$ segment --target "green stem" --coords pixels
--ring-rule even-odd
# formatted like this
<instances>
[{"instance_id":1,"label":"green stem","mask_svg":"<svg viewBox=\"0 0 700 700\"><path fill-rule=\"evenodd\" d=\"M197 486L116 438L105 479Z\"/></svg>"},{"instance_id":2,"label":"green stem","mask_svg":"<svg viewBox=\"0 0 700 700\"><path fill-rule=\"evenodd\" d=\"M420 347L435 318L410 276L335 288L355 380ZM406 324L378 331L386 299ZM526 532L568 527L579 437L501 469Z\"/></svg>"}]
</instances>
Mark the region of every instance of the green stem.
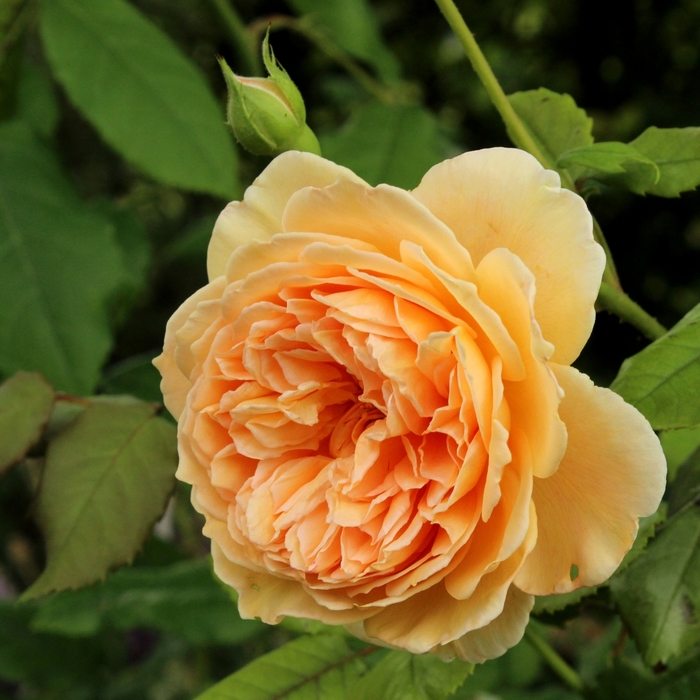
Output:
<instances>
[{"instance_id":1,"label":"green stem","mask_svg":"<svg viewBox=\"0 0 700 700\"><path fill-rule=\"evenodd\" d=\"M492 102L500 114L516 146L531 153L545 167L555 170L555 164L550 161L541 150L511 105L474 37L453 1L454 0L435 0L436 3L460 42L475 71L483 84Z\"/></svg>"},{"instance_id":2,"label":"green stem","mask_svg":"<svg viewBox=\"0 0 700 700\"><path fill-rule=\"evenodd\" d=\"M603 274L602 281L608 284L622 293L622 289L612 255L603 233L595 217L593 217L593 234L594 238L601 246L605 252L606 260L606 265Z\"/></svg>"},{"instance_id":3,"label":"green stem","mask_svg":"<svg viewBox=\"0 0 700 700\"><path fill-rule=\"evenodd\" d=\"M400 100L399 92L375 79L354 60L340 47L321 33L313 29L304 20L282 15L277 15L259 19L251 25L251 33L256 36L268 28L272 31L283 29L287 29L299 34L315 45L333 61L338 64L362 86L365 90L379 101L386 104L395 103Z\"/></svg>"},{"instance_id":4,"label":"green stem","mask_svg":"<svg viewBox=\"0 0 700 700\"><path fill-rule=\"evenodd\" d=\"M528 641L540 654L553 671L571 688L577 692L582 692L585 686L581 678L577 672L562 659L562 657L551 647L547 641L534 630L531 623L525 630L525 637Z\"/></svg>"},{"instance_id":5,"label":"green stem","mask_svg":"<svg viewBox=\"0 0 700 700\"><path fill-rule=\"evenodd\" d=\"M475 71L483 84L493 104L501 115L509 135L516 146L530 153L546 168L556 170L556 164L540 148L510 103L468 26L452 0L434 0L460 42ZM604 282L621 291L621 286L610 251L600 226L594 218L593 234L595 239L604 249L606 256L606 265L603 277ZM559 171L562 184L565 188L576 191L575 183L566 170Z\"/></svg>"},{"instance_id":6,"label":"green stem","mask_svg":"<svg viewBox=\"0 0 700 700\"><path fill-rule=\"evenodd\" d=\"M264 76L261 54L257 51L252 34L249 33L240 17L228 0L211 0L212 4L221 18L227 30L237 52L241 65L242 70L249 76Z\"/></svg>"},{"instance_id":7,"label":"green stem","mask_svg":"<svg viewBox=\"0 0 700 700\"><path fill-rule=\"evenodd\" d=\"M666 328L650 315L623 292L610 284L602 282L597 300L599 305L632 325L640 331L651 340L655 340L666 334Z\"/></svg>"}]
</instances>

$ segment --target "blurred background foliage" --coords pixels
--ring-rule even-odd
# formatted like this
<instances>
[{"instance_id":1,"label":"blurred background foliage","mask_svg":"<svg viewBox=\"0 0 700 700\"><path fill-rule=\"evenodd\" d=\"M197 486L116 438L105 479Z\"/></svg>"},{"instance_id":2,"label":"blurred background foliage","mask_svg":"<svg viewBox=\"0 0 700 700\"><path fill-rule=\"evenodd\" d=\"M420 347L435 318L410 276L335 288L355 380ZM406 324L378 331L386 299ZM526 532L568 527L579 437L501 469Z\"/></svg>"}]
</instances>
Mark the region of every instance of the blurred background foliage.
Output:
<instances>
[{"instance_id":1,"label":"blurred background foliage","mask_svg":"<svg viewBox=\"0 0 700 700\"><path fill-rule=\"evenodd\" d=\"M149 362L160 350L166 321L183 300L206 282L205 255L214 220L228 199L239 197L268 161L241 151L212 127L208 162L179 169L164 156L153 120L188 121L196 104L218 105L220 127L224 120L225 86L215 57L222 54L236 73L249 74L257 65L241 48L221 0L132 0L129 4L176 44L187 71L204 76L205 96L188 93L174 111L169 101L123 99L123 88L102 61L99 43L68 45L61 34L72 9L87 7L77 0L3 0L0 9L0 192L6 200L35 194L40 226L31 241L47 274L71 255L60 299L66 324L92 322L88 336L68 353L76 372L49 377L58 388L75 393L133 394L146 401L159 401L158 375ZM183 486L132 568L117 574L96 588L15 606L10 601L38 577L46 555L29 510L37 473L30 460L0 479L0 698L186 699L299 632L292 626L271 629L239 620L199 559L208 551ZM414 187L428 166L466 150L509 144L502 123L435 5L428 0L233 0L257 48L269 23L274 51L305 97L309 124L319 137L326 156L348 165L370 181ZM648 127L700 126L700 0L462 0L458 4L507 93L541 87L570 94L593 117L595 139L629 141ZM588 201L605 232L626 291L668 327L700 301L700 192L686 193L678 200L639 197L606 189ZM523 642L501 659L480 666L454 697L568 698L532 648ZM611 650L629 650L603 594L587 607L587 614L554 636L559 649L589 681L605 668ZM646 345L637 331L602 312L589 345L577 364L605 386L613 379L622 360ZM24 363L2 329L1 375L9 376ZM144 64L137 85L156 96L163 86ZM13 306L12 278L6 275L0 319L4 325ZM69 231L61 248L51 243L53 228ZM43 370L40 350L26 368ZM595 697L621 697L610 679L610 689ZM151 585L154 567L169 567ZM687 697L676 688L662 697ZM48 190L62 194L49 202Z\"/></svg>"}]
</instances>

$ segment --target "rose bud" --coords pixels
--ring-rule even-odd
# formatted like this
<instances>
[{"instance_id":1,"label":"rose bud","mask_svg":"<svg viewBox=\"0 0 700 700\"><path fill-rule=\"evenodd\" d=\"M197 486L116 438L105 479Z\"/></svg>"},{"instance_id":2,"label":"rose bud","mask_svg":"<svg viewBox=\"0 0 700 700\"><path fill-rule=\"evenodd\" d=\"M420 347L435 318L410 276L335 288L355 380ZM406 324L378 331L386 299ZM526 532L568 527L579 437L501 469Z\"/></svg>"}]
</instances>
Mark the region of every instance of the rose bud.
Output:
<instances>
[{"instance_id":1,"label":"rose bud","mask_svg":"<svg viewBox=\"0 0 700 700\"><path fill-rule=\"evenodd\" d=\"M252 78L236 76L223 58L218 58L228 89L227 119L229 125L240 144L253 154L273 156L292 149L320 154L320 149L316 137L306 123L306 110L301 94L284 69L277 63L266 35L263 45L263 59L270 78Z\"/></svg>"}]
</instances>

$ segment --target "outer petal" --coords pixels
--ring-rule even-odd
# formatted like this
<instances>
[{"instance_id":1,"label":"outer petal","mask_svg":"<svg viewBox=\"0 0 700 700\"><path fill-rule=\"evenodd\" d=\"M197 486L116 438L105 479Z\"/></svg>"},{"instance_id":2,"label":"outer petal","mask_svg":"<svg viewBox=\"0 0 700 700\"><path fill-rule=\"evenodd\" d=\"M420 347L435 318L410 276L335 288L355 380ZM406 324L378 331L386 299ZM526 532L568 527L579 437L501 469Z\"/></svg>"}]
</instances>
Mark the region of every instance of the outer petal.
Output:
<instances>
[{"instance_id":1,"label":"outer petal","mask_svg":"<svg viewBox=\"0 0 700 700\"><path fill-rule=\"evenodd\" d=\"M322 621L327 624L346 624L358 621L373 614L373 609L352 608L345 610L330 610L316 603L298 582L284 579L262 572L254 571L238 565L229 560L218 545L216 540L212 539L212 554L215 572L219 578L239 592L239 610L241 617L248 619L259 618L267 624L277 624L287 615Z\"/></svg>"},{"instance_id":2,"label":"outer petal","mask_svg":"<svg viewBox=\"0 0 700 700\"><path fill-rule=\"evenodd\" d=\"M186 396L192 387L189 373L185 372L178 366L176 358L179 342L177 335L189 322L200 304L221 298L225 285L225 280L222 276L199 290L185 301L168 321L166 328L163 353L152 361L161 374L161 388L165 405L177 421L185 407Z\"/></svg>"},{"instance_id":3,"label":"outer petal","mask_svg":"<svg viewBox=\"0 0 700 700\"><path fill-rule=\"evenodd\" d=\"M529 615L534 603L534 597L519 590L516 586L511 586L505 601L503 612L491 622L484 627L471 631L452 643L441 647L436 647L433 651L447 660L457 657L472 663L481 663L487 660L497 658L514 646L521 640L529 620Z\"/></svg>"},{"instance_id":4,"label":"outer petal","mask_svg":"<svg viewBox=\"0 0 700 700\"><path fill-rule=\"evenodd\" d=\"M531 550L537 535L537 528L534 521L524 542L510 558L500 563L482 578L471 596L464 600L457 600L448 593L442 581L402 602L388 607L364 622L365 635L390 645L404 648L413 653L425 653L440 645L448 644L469 632L486 626L502 614L509 588L524 559Z\"/></svg>"},{"instance_id":5,"label":"outer petal","mask_svg":"<svg viewBox=\"0 0 700 700\"><path fill-rule=\"evenodd\" d=\"M654 513L664 492L666 472L665 459L658 440L645 418L635 409L610 390L594 386L587 376L570 367L553 365L554 372L565 393L560 412L568 430L568 447L557 472L547 479L536 479L532 497L537 511L539 531L537 543L514 582L522 590L537 595L568 592L579 587L599 584L611 575L633 543L638 529L638 518ZM578 575L572 582L570 572L573 565L578 566Z\"/></svg>"},{"instance_id":6,"label":"outer petal","mask_svg":"<svg viewBox=\"0 0 700 700\"><path fill-rule=\"evenodd\" d=\"M231 202L219 216L209 245L207 267L210 280L224 274L227 262L232 252L241 245L255 240L264 241L282 231L282 215L291 196L299 190L308 187L325 187L339 180L348 180L362 184L367 184L349 170L313 154L294 151L289 151L275 158L246 191L242 202Z\"/></svg>"},{"instance_id":7,"label":"outer petal","mask_svg":"<svg viewBox=\"0 0 700 700\"><path fill-rule=\"evenodd\" d=\"M518 255L536 277L535 315L545 338L555 345L554 360L568 365L577 357L590 334L594 321L594 306L605 262L603 250L593 241L591 217L583 200L572 192L561 189L558 174L542 168L532 156L520 150L497 148L470 152L432 167L412 194L453 230L459 240L468 250L476 266L491 249L503 247Z\"/></svg>"},{"instance_id":8,"label":"outer petal","mask_svg":"<svg viewBox=\"0 0 700 700\"><path fill-rule=\"evenodd\" d=\"M313 232L346 237L374 245L382 252L395 260L401 260L401 244L405 241L410 241L422 247L435 264L457 276L468 279L474 276L473 265L468 253L455 238L454 234L425 207L420 204L408 193L398 188L386 185L372 188L345 181L323 189L308 188L292 196L284 213L283 225L286 232Z\"/></svg>"}]
</instances>

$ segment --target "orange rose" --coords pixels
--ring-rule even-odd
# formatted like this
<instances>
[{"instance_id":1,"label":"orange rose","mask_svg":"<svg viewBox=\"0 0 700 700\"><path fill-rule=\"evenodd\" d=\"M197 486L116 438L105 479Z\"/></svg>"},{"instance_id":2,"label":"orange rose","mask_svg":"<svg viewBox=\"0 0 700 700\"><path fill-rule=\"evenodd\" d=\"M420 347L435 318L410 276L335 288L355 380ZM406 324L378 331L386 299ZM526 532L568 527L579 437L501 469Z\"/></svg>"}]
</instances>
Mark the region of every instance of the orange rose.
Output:
<instances>
[{"instance_id":1,"label":"orange rose","mask_svg":"<svg viewBox=\"0 0 700 700\"><path fill-rule=\"evenodd\" d=\"M243 202L232 202L219 217L209 248L209 284L186 301L168 323L163 354L157 359L166 406L179 421L179 478L193 485L192 503L205 517L217 574L238 591L241 616L276 623L286 614L345 625L366 639L420 653L433 651L477 662L497 656L521 639L535 595L559 593L606 580L635 540L639 517L655 512L665 486L665 462L657 439L646 420L622 399L571 367L590 334L604 261L584 200L560 187L559 177L520 150L492 149L468 153L435 166L412 193L385 184L373 189L348 170L311 154L290 152L277 157L247 191Z\"/></svg>"}]
</instances>

